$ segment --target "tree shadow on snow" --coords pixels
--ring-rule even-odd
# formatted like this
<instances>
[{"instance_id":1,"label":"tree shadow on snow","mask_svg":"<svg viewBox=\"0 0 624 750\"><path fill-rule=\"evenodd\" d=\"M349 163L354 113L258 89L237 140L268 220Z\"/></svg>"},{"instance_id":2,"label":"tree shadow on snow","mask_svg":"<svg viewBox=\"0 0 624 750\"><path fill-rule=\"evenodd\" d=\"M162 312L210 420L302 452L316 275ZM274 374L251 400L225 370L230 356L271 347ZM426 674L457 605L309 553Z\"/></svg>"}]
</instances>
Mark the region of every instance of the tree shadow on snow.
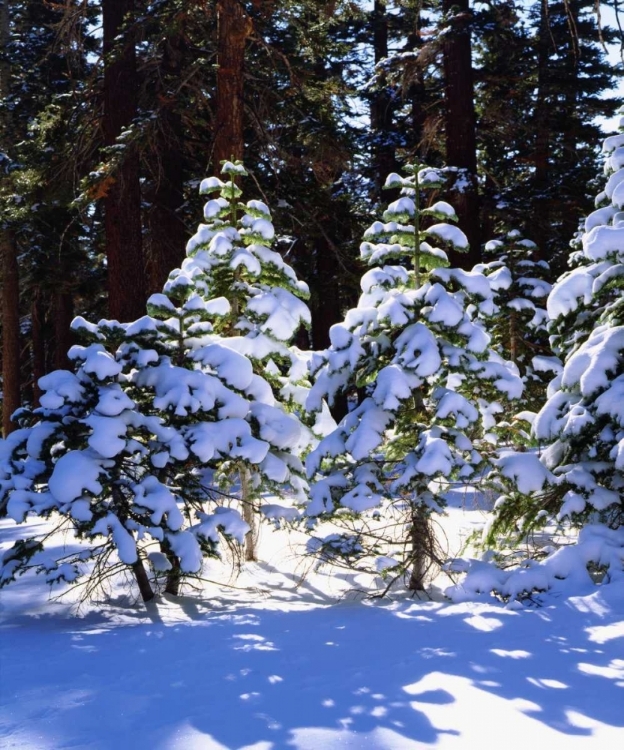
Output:
<instances>
[{"instance_id":1,"label":"tree shadow on snow","mask_svg":"<svg viewBox=\"0 0 624 750\"><path fill-rule=\"evenodd\" d=\"M458 705L492 696L515 702L521 712L563 734L590 736L593 730L574 719L577 714L614 727L624 727L622 678L617 679L621 640L591 641L586 630L587 619L570 609L569 617L546 610L516 613L490 607L479 610L433 602L371 605L349 603L298 611L223 606L211 611L198 600L194 608L183 597L182 608L192 620L176 624L169 616L162 619L157 611L171 602L156 603L147 619L144 610L133 627L113 626L102 617L67 620L47 618L38 622L37 629L20 627L3 631L0 649L3 676L0 685L0 738L14 736L22 726L33 726L59 750L64 747L176 750L256 747L260 750L284 748L414 748L437 743L444 734L459 734Z\"/></svg>"}]
</instances>

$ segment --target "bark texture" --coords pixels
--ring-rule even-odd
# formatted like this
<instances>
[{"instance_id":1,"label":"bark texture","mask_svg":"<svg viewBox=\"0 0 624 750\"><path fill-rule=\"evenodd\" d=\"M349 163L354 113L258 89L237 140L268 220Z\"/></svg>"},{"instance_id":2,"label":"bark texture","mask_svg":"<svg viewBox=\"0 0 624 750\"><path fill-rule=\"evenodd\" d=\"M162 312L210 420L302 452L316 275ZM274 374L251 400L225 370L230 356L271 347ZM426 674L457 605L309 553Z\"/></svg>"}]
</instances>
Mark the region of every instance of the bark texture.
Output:
<instances>
[{"instance_id":1,"label":"bark texture","mask_svg":"<svg viewBox=\"0 0 624 750\"><path fill-rule=\"evenodd\" d=\"M256 504L252 495L249 471L243 467L240 472L242 509L243 520L248 524L250 528L245 537L244 550L244 556L246 562L257 561L257 533L258 535Z\"/></svg>"},{"instance_id":2,"label":"bark texture","mask_svg":"<svg viewBox=\"0 0 624 750\"><path fill-rule=\"evenodd\" d=\"M20 405L20 340L19 317L19 281L17 257L17 249L14 232L0 217L0 249L2 284L2 380L3 399L2 404L2 429L4 438L18 426L11 420L11 415ZM7 50L10 34L10 17L8 0L0 0L0 54ZM0 132L3 150L10 151L12 127L9 107L0 110ZM3 54L0 58L0 100L6 101L10 91L10 63ZM0 191L2 188L2 180L0 176Z\"/></svg>"},{"instance_id":3,"label":"bark texture","mask_svg":"<svg viewBox=\"0 0 624 750\"><path fill-rule=\"evenodd\" d=\"M459 225L466 235L470 244L469 253L452 254L452 264L468 270L481 260L481 237L477 181L476 136L476 121L474 103L474 88L472 68L470 27L472 18L468 0L443 0L443 11L452 15L449 20L449 31L444 35L443 50L443 62L445 86L445 115L446 159L448 166L459 168L457 187L452 199L459 219Z\"/></svg>"},{"instance_id":4,"label":"bark texture","mask_svg":"<svg viewBox=\"0 0 624 750\"><path fill-rule=\"evenodd\" d=\"M132 566L132 570L138 585L143 602L148 602L154 598L154 593L142 560L139 558Z\"/></svg>"},{"instance_id":5,"label":"bark texture","mask_svg":"<svg viewBox=\"0 0 624 750\"><path fill-rule=\"evenodd\" d=\"M46 351L44 335L44 328L45 314L44 307L41 300L41 294L39 289L34 289L34 297L31 304L31 336L32 358L33 386L33 405L38 406L42 392L38 384L39 379L46 374Z\"/></svg>"},{"instance_id":6,"label":"bark texture","mask_svg":"<svg viewBox=\"0 0 624 750\"><path fill-rule=\"evenodd\" d=\"M217 82L216 93L215 136L213 151L213 171L219 174L222 160L242 159L244 155L244 140L243 136L244 118L244 103L243 99L245 50L246 42L252 30L252 23L243 6L238 0L218 0L217 6L218 41L217 54Z\"/></svg>"},{"instance_id":7,"label":"bark texture","mask_svg":"<svg viewBox=\"0 0 624 750\"><path fill-rule=\"evenodd\" d=\"M18 427L11 419L11 415L20 407L20 348L19 325L19 285L17 255L16 247L13 234L9 228L3 227L0 231L0 250L2 258L2 313L3 317L2 386L3 396L2 407L3 423L2 428L4 438Z\"/></svg>"},{"instance_id":8,"label":"bark texture","mask_svg":"<svg viewBox=\"0 0 624 750\"><path fill-rule=\"evenodd\" d=\"M131 143L125 149L104 200L106 245L108 268L109 311L110 317L126 323L145 314L146 280L142 246L141 201L139 174L139 157ZM131 124L137 113L137 75L134 37L129 23L135 4L134 0L103 0L103 46L105 58L104 83L104 139L107 146L115 145L121 132Z\"/></svg>"},{"instance_id":9,"label":"bark texture","mask_svg":"<svg viewBox=\"0 0 624 750\"><path fill-rule=\"evenodd\" d=\"M418 506L413 509L412 513L410 534L412 550L411 563L411 572L408 584L408 589L412 591L425 591L426 576L429 566L431 558L431 531L428 517L426 509L422 506Z\"/></svg>"},{"instance_id":10,"label":"bark texture","mask_svg":"<svg viewBox=\"0 0 624 750\"><path fill-rule=\"evenodd\" d=\"M374 92L370 107L371 115L371 126L373 145L374 179L375 198L379 199L382 194L382 188L389 173L397 171L397 165L394 146L392 140L394 130L392 96L387 86L383 86L383 77L381 87ZM376 64L388 57L388 28L387 5L386 0L375 0L371 21L373 35L374 57Z\"/></svg>"},{"instance_id":11,"label":"bark texture","mask_svg":"<svg viewBox=\"0 0 624 750\"><path fill-rule=\"evenodd\" d=\"M551 145L551 122L549 102L550 97L549 62L552 40L549 24L548 0L541 0L538 42L538 82L535 112L535 145L533 161L534 165L534 195L533 218L531 229L531 238L542 252L545 246L550 220L550 212L548 190L550 174L549 166Z\"/></svg>"},{"instance_id":12,"label":"bark texture","mask_svg":"<svg viewBox=\"0 0 624 750\"><path fill-rule=\"evenodd\" d=\"M171 271L180 266L185 256L186 229L178 211L184 203L184 156L182 152L182 124L176 101L176 92L167 87L180 78L182 71L182 61L185 42L180 32L175 33L162 42L161 78L164 84L163 89L159 94L158 127L154 152L151 159L153 166L152 182L148 197L151 206L148 214L149 236L147 252L148 293L160 292Z\"/></svg>"}]
</instances>

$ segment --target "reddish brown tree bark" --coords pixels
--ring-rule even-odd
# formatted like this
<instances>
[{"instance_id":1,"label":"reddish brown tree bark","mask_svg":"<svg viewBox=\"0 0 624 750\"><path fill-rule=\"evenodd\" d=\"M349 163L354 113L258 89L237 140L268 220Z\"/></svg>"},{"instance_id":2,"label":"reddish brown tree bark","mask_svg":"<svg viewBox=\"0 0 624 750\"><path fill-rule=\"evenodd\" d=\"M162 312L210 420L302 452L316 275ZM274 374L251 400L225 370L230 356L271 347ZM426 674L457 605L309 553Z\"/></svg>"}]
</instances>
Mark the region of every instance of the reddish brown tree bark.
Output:
<instances>
[{"instance_id":1,"label":"reddish brown tree bark","mask_svg":"<svg viewBox=\"0 0 624 750\"><path fill-rule=\"evenodd\" d=\"M2 427L4 438L18 426L11 419L11 415L20 405L20 352L19 319L19 283L17 257L17 252L13 234L8 228L4 227L0 231L0 250L2 258L2 310L3 320L2 385L3 399L2 406L3 422Z\"/></svg>"},{"instance_id":2,"label":"reddish brown tree bark","mask_svg":"<svg viewBox=\"0 0 624 750\"><path fill-rule=\"evenodd\" d=\"M443 42L443 61L445 84L445 115L446 159L448 166L459 168L457 187L452 199L459 219L459 225L465 233L470 244L470 251L466 254L453 254L452 263L468 270L481 260L481 237L477 181L476 138L476 121L474 105L474 89L472 67L470 25L472 19L468 0L443 0L444 13L453 14L448 21L448 29Z\"/></svg>"},{"instance_id":3,"label":"reddish brown tree bark","mask_svg":"<svg viewBox=\"0 0 624 750\"><path fill-rule=\"evenodd\" d=\"M2 429L5 437L18 426L10 419L11 415L20 405L20 353L19 304L19 283L16 240L13 231L0 218L0 250L2 282L2 325L3 329L2 352L2 390L3 394L2 409L3 418ZM8 0L0 0L0 52L5 52L9 41L10 21ZM3 55L0 59L0 99L5 102L10 90L10 63ZM8 149L11 144L11 132L10 111L7 106L0 114L0 131L3 149Z\"/></svg>"},{"instance_id":4,"label":"reddish brown tree bark","mask_svg":"<svg viewBox=\"0 0 624 750\"><path fill-rule=\"evenodd\" d=\"M247 39L252 32L252 23L243 6L238 0L218 0L217 7L218 41L217 46L217 74L215 128L215 139L213 149L213 170L218 173L221 168L221 160L242 159L244 154L243 128L244 124L244 104L243 100L245 48Z\"/></svg>"},{"instance_id":5,"label":"reddish brown tree bark","mask_svg":"<svg viewBox=\"0 0 624 750\"><path fill-rule=\"evenodd\" d=\"M146 280L142 246L141 221L141 203L138 155L132 145L127 145L104 200L106 249L108 268L109 313L112 318L122 321L130 321L145 314ZM107 146L115 145L122 131L131 124L137 113L137 83L136 56L133 33L128 24L135 6L134 0L103 0L103 47L105 58L104 83L104 139Z\"/></svg>"},{"instance_id":6,"label":"reddish brown tree bark","mask_svg":"<svg viewBox=\"0 0 624 750\"><path fill-rule=\"evenodd\" d=\"M42 394L41 390L38 384L39 379L46 374L46 349L44 333L43 329L44 325L45 314L39 289L34 289L34 297L31 304L31 335L32 357L33 389L33 402L35 406L39 406L39 400Z\"/></svg>"},{"instance_id":7,"label":"reddish brown tree bark","mask_svg":"<svg viewBox=\"0 0 624 750\"><path fill-rule=\"evenodd\" d=\"M162 47L161 79L165 84L158 96L160 104L155 147L151 159L153 165L151 186L147 197L151 205L147 218L149 231L146 249L147 259L148 291L152 293L160 292L171 270L180 266L185 255L186 228L178 212L184 201L184 166L182 148L182 125L180 115L176 108L176 93L167 87L180 79L183 50L185 43L181 34L173 32L172 36L163 40Z\"/></svg>"}]
</instances>

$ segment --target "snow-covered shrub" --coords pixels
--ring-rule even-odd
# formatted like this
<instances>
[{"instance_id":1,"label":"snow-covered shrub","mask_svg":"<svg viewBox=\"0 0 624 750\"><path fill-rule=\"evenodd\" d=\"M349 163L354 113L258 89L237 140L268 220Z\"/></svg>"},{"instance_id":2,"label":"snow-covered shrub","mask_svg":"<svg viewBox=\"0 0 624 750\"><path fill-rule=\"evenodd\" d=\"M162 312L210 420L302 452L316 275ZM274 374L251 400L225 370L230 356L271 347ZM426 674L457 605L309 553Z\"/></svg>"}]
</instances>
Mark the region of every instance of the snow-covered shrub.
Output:
<instances>
[{"instance_id":1,"label":"snow-covered shrub","mask_svg":"<svg viewBox=\"0 0 624 750\"><path fill-rule=\"evenodd\" d=\"M515 566L507 565L504 569L487 561L471 560L454 561L449 567L457 572L467 572L461 582L447 588L444 593L454 602L487 598L491 595L517 606L520 602L543 603L547 595L562 596L580 595L593 587L598 580L602 583L624 581L624 528L610 529L602 525L590 524L581 529L577 541L560 546L547 546L542 551L542 559L527 558Z\"/></svg>"},{"instance_id":2,"label":"snow-covered shrub","mask_svg":"<svg viewBox=\"0 0 624 750\"><path fill-rule=\"evenodd\" d=\"M494 302L489 282L481 273L450 269L444 247L466 250L466 236L449 222L456 219L452 206L442 201L426 206L426 190L439 187L442 175L436 170L424 167L414 169L406 179L392 173L385 186L401 188L401 197L365 233L360 255L372 268L361 279L362 294L356 308L349 310L344 321L330 329L331 347L311 361L315 381L307 405L312 412L341 393L359 393L359 402L307 458L308 476L313 482L307 513L312 524L318 524L317 548L326 556L354 561L363 568L368 560L373 569L395 578L409 572L411 589L422 589L435 546L430 523L431 514L442 509L444 492L450 479L473 479L484 461L477 447L496 408L495 401L519 397L523 388L517 369L489 347L490 338L474 309L491 315ZM325 521L350 530L321 537Z\"/></svg>"},{"instance_id":3,"label":"snow-covered shrub","mask_svg":"<svg viewBox=\"0 0 624 750\"><path fill-rule=\"evenodd\" d=\"M237 255L227 248L240 240L228 224L223 232L205 229L207 248L190 241L190 256L179 271L173 273L163 293L151 296L146 316L127 325L105 320L95 326L79 318L72 325L87 343L69 350L75 370L53 372L39 381L43 392L40 408L20 414L20 428L0 443L0 504L18 524L31 515L58 520L54 530L69 530L80 543L72 546L36 536L15 545L0 558L0 586L31 568L46 572L48 581L78 581L87 575L96 585L120 567L130 567L146 600L154 594L144 563L148 558L155 572L166 574L168 591L176 594L181 575L200 572L204 555L217 554L221 534L242 541L249 528L235 504L216 502L220 497L233 495L231 474L235 469L247 494L244 500L287 487L302 499L306 485L298 449L309 438L298 417L275 398L276 382L284 389L294 384L292 371L301 369L296 356L288 358L287 333L307 317L304 309L274 292L281 307L272 306L273 287L267 282L245 297L244 274L236 274L244 251L249 265L260 275L262 267L248 260L261 255L280 274L297 284L287 266L266 245L242 244ZM214 296L217 290L208 280L212 271L225 277L227 269L213 262L220 247L227 256L237 296L231 300ZM272 383L254 370L254 364L265 362L266 353L278 349ZM258 343L257 350L232 345L234 328ZM272 229L266 216L249 236L266 238ZM229 476L230 483L217 492L217 481ZM254 227L252 215L245 212L241 221ZM286 374L278 371L285 361Z\"/></svg>"}]
</instances>

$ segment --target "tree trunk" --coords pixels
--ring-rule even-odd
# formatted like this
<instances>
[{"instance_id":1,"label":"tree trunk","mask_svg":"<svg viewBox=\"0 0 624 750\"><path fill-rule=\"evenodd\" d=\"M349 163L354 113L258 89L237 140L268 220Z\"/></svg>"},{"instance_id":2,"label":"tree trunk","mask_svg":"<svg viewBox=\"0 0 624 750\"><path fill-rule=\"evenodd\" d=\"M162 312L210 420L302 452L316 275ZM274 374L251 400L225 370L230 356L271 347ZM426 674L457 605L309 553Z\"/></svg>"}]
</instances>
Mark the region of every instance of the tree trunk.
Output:
<instances>
[{"instance_id":1,"label":"tree trunk","mask_svg":"<svg viewBox=\"0 0 624 750\"><path fill-rule=\"evenodd\" d=\"M424 139L426 116L425 102L426 98L426 90L424 82L424 70L419 68L412 76L405 95L410 107L410 119L412 134L412 141L408 145L414 159L420 163L427 163L427 145ZM423 24L420 11L414 19L414 26L408 37L407 44L408 50L417 51L422 45L421 29Z\"/></svg>"},{"instance_id":2,"label":"tree trunk","mask_svg":"<svg viewBox=\"0 0 624 750\"><path fill-rule=\"evenodd\" d=\"M18 426L11 419L12 413L20 407L20 339L19 316L19 281L16 240L11 227L5 224L0 217L0 247L2 283L2 346L2 392L2 427L4 438ZM10 20L8 0L0 0L0 100L6 102L10 91L10 63L5 55L10 37ZM10 150L12 133L10 107L6 107L0 113L0 133L3 150Z\"/></svg>"},{"instance_id":3,"label":"tree trunk","mask_svg":"<svg viewBox=\"0 0 624 750\"><path fill-rule=\"evenodd\" d=\"M2 427L4 438L18 427L11 419L11 415L20 407L20 357L19 314L19 280L18 275L17 252L13 233L8 227L1 227L0 232L0 250L2 257L2 275L3 289L2 294L3 306L2 313L3 341L2 388L3 394L2 407L3 423Z\"/></svg>"},{"instance_id":4,"label":"tree trunk","mask_svg":"<svg viewBox=\"0 0 624 750\"><path fill-rule=\"evenodd\" d=\"M73 343L73 335L71 329L71 323L74 317L73 296L70 292L63 291L55 294L53 307L54 311L54 364L57 369L66 369L70 367L70 361L67 354Z\"/></svg>"},{"instance_id":5,"label":"tree trunk","mask_svg":"<svg viewBox=\"0 0 624 750\"><path fill-rule=\"evenodd\" d=\"M178 211L184 203L184 165L181 145L182 137L182 125L180 116L176 108L176 92L168 89L168 84L179 80L184 41L181 35L174 33L172 37L164 40L161 73L164 86L158 97L161 104L158 115L158 130L151 160L154 165L149 200L151 204L148 216L147 264L148 286L149 293L161 292L171 270L180 266L185 256L186 229Z\"/></svg>"},{"instance_id":6,"label":"tree trunk","mask_svg":"<svg viewBox=\"0 0 624 750\"><path fill-rule=\"evenodd\" d=\"M257 560L257 553L256 544L258 531L256 506L251 491L249 471L245 468L241 468L240 472L241 492L241 496L243 511L243 518L250 528L245 537L244 552L245 561L249 562Z\"/></svg>"},{"instance_id":7,"label":"tree trunk","mask_svg":"<svg viewBox=\"0 0 624 750\"><path fill-rule=\"evenodd\" d=\"M175 596L178 596L181 582L182 572L179 557L170 552L165 553L172 567L167 573L165 589L165 593Z\"/></svg>"},{"instance_id":8,"label":"tree trunk","mask_svg":"<svg viewBox=\"0 0 624 750\"><path fill-rule=\"evenodd\" d=\"M242 159L244 154L243 126L244 122L244 104L243 100L245 48L247 39L252 32L252 23L239 0L217 0L218 41L217 46L217 73L215 127L215 139L213 149L213 168L216 173L220 172L222 161L233 159Z\"/></svg>"},{"instance_id":9,"label":"tree trunk","mask_svg":"<svg viewBox=\"0 0 624 750\"><path fill-rule=\"evenodd\" d=\"M551 120L549 112L550 96L549 68L548 64L551 44L552 44L549 27L548 0L541 0L538 42L538 82L535 112L535 135L533 197L533 206L531 226L531 238L538 246L543 253L546 248L546 238L548 234L549 220L549 199L548 192L550 148L551 134L550 130Z\"/></svg>"},{"instance_id":10,"label":"tree trunk","mask_svg":"<svg viewBox=\"0 0 624 750\"><path fill-rule=\"evenodd\" d=\"M443 0L443 9L446 14L453 12L443 44L443 61L445 85L445 114L446 160L448 165L459 169L453 201L459 220L459 225L465 233L470 244L470 252L459 254L452 253L452 264L468 270L481 260L481 239L477 177L476 140L476 124L472 67L470 26L472 18L468 0Z\"/></svg>"},{"instance_id":11,"label":"tree trunk","mask_svg":"<svg viewBox=\"0 0 624 750\"><path fill-rule=\"evenodd\" d=\"M374 174L373 176L374 196L378 201L381 197L383 185L388 174L397 170L397 165L392 140L394 131L392 98L382 79L382 85L380 89L374 92L370 107ZM373 36L374 58L376 64L388 56L388 30L387 5L386 0L375 0L374 6L371 17ZM390 201L395 196L390 196Z\"/></svg>"},{"instance_id":12,"label":"tree trunk","mask_svg":"<svg viewBox=\"0 0 624 750\"><path fill-rule=\"evenodd\" d=\"M108 268L109 314L113 318L126 323L145 314L146 283L142 244L141 203L138 155L132 145L128 145L104 201L106 245ZM104 139L107 146L115 145L118 137L137 115L137 78L134 36L131 30L124 30L124 23L129 20L135 5L134 0L103 0L103 47L105 58L104 83Z\"/></svg>"},{"instance_id":13,"label":"tree trunk","mask_svg":"<svg viewBox=\"0 0 624 750\"><path fill-rule=\"evenodd\" d=\"M34 296L31 306L31 335L32 357L33 389L33 406L39 406L39 402L42 392L38 384L39 379L45 375L46 350L45 339L43 331L43 324L45 316L44 306L41 300L41 290L36 287L33 291Z\"/></svg>"},{"instance_id":14,"label":"tree trunk","mask_svg":"<svg viewBox=\"0 0 624 750\"><path fill-rule=\"evenodd\" d=\"M144 602L148 602L154 598L154 593L149 580L146 570L140 557L137 560L131 567L134 575L137 582L142 599Z\"/></svg>"},{"instance_id":15,"label":"tree trunk","mask_svg":"<svg viewBox=\"0 0 624 750\"><path fill-rule=\"evenodd\" d=\"M411 572L408 584L408 589L412 591L425 591L425 579L430 558L430 543L431 531L429 525L429 520L427 511L423 506L419 505L412 508L410 535L410 539L412 548L411 563Z\"/></svg>"}]
</instances>

